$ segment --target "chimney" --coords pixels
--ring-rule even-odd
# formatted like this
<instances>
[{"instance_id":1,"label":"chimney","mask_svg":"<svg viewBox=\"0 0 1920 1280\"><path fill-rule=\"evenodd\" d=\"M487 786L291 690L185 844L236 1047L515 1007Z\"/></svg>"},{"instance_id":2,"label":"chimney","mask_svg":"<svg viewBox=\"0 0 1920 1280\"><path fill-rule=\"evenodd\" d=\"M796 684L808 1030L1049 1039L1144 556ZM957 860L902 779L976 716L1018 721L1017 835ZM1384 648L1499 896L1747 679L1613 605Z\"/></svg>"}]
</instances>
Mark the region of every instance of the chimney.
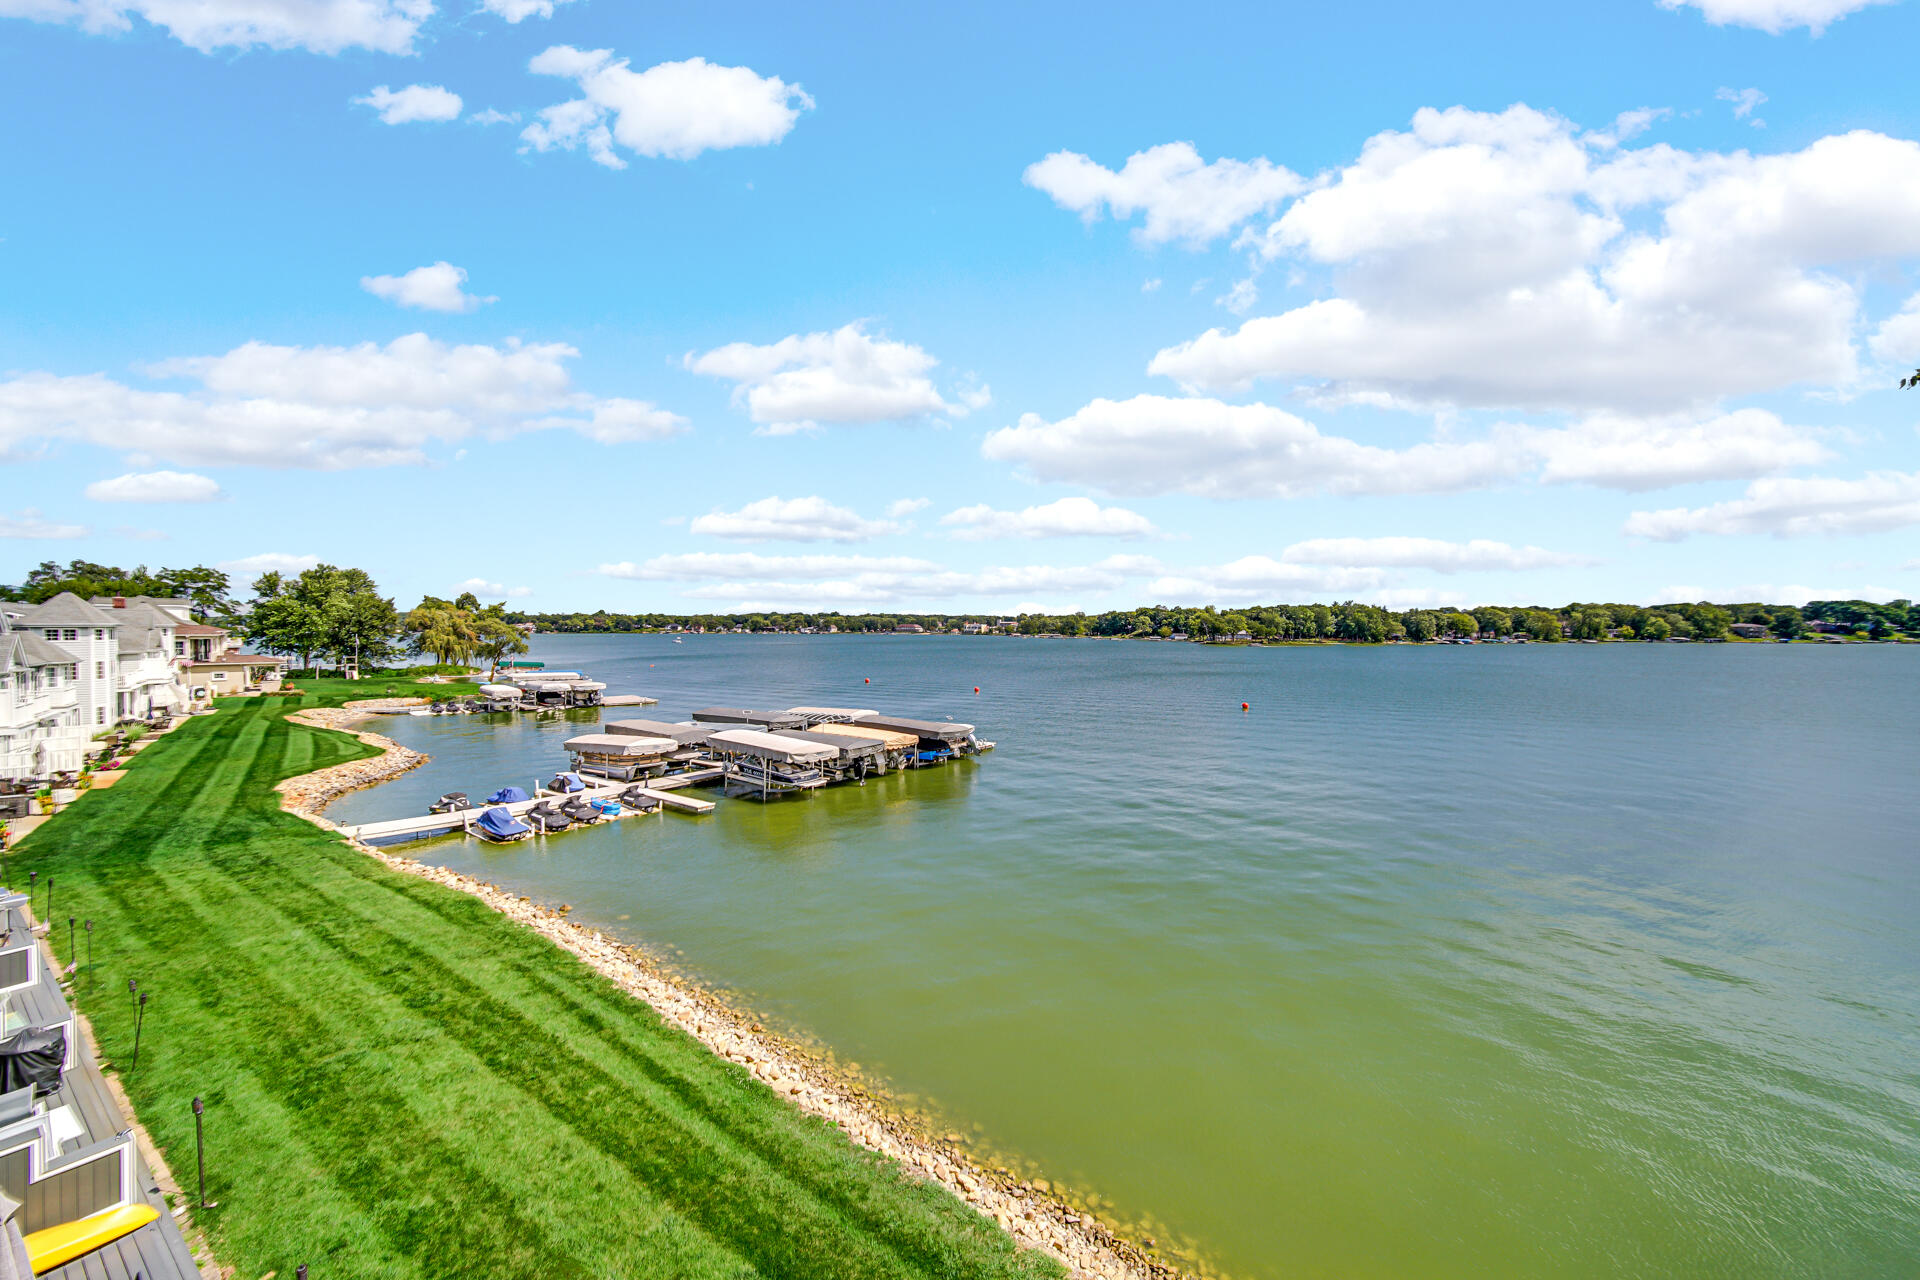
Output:
<instances>
[{"instance_id":1,"label":"chimney","mask_svg":"<svg viewBox=\"0 0 1920 1280\"><path fill-rule=\"evenodd\" d=\"M122 596L116 596L112 598L112 607L115 609L126 609L126 598Z\"/></svg>"}]
</instances>

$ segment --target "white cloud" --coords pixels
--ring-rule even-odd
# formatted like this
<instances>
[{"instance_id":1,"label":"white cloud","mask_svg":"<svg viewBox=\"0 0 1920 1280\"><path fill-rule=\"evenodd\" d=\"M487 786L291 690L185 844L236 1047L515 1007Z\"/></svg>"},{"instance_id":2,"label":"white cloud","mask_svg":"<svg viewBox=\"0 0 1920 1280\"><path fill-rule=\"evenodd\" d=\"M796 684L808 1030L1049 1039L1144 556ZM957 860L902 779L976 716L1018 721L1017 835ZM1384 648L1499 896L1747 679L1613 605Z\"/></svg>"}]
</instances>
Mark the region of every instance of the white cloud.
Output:
<instances>
[{"instance_id":1,"label":"white cloud","mask_svg":"<svg viewBox=\"0 0 1920 1280\"><path fill-rule=\"evenodd\" d=\"M889 505L886 513L889 517L897 519L913 514L931 505L930 499L923 498L905 498L896 500Z\"/></svg>"},{"instance_id":2,"label":"white cloud","mask_svg":"<svg viewBox=\"0 0 1920 1280\"><path fill-rule=\"evenodd\" d=\"M556 5L570 2L568 0L481 0L481 10L495 14L511 24L516 24L530 17L548 19L553 16Z\"/></svg>"},{"instance_id":3,"label":"white cloud","mask_svg":"<svg viewBox=\"0 0 1920 1280\"><path fill-rule=\"evenodd\" d=\"M692 533L737 540L770 540L856 542L903 531L901 525L889 520L866 520L847 508L836 506L817 496L788 500L776 496L752 502L735 512L716 511L694 518L689 529Z\"/></svg>"},{"instance_id":4,"label":"white cloud","mask_svg":"<svg viewBox=\"0 0 1920 1280\"><path fill-rule=\"evenodd\" d=\"M1790 536L1874 533L1920 524L1920 473L1875 472L1856 480L1822 477L1762 479L1751 484L1742 498L1699 508L1679 508L1634 512L1623 527L1627 535L1672 542L1697 534L1766 534Z\"/></svg>"},{"instance_id":5,"label":"white cloud","mask_svg":"<svg viewBox=\"0 0 1920 1280\"><path fill-rule=\"evenodd\" d=\"M428 266L417 267L399 276L387 275L361 277L360 286L368 293L401 306L452 313L470 312L498 298L472 295L463 288L468 278L468 272L443 260Z\"/></svg>"},{"instance_id":6,"label":"white cloud","mask_svg":"<svg viewBox=\"0 0 1920 1280\"><path fill-rule=\"evenodd\" d=\"M1522 467L1509 451L1490 443L1429 443L1402 450L1384 449L1325 434L1295 415L1264 404L1234 405L1215 400L1141 395L1125 401L1096 400L1064 419L1052 423L1028 413L1014 426L990 432L981 449L988 459L1018 463L1039 480L1087 484L1115 494L1153 494L1177 491L1215 498L1296 497L1316 493L1434 492L1475 488L1516 475Z\"/></svg>"},{"instance_id":7,"label":"white cloud","mask_svg":"<svg viewBox=\"0 0 1920 1280\"><path fill-rule=\"evenodd\" d=\"M383 124L394 125L417 122L447 122L459 117L463 104L460 96L440 86L414 84L395 91L384 85L377 86L366 96L352 99L353 103L372 107L379 112Z\"/></svg>"},{"instance_id":8,"label":"white cloud","mask_svg":"<svg viewBox=\"0 0 1920 1280\"><path fill-rule=\"evenodd\" d=\"M1870 347L1874 355L1881 360L1901 364L1920 364L1920 292L1909 297L1899 312L1885 319L1874 332L1870 341Z\"/></svg>"},{"instance_id":9,"label":"white cloud","mask_svg":"<svg viewBox=\"0 0 1920 1280\"><path fill-rule=\"evenodd\" d=\"M1502 424L1480 440L1447 437L1394 450L1323 433L1296 415L1268 405L1143 395L1124 401L1096 400L1056 423L1028 414L1014 426L991 431L981 446L985 458L1019 464L1037 480L1089 485L1117 494L1189 493L1213 498L1298 497L1321 493L1341 495L1461 491L1529 478L1637 491L1702 480L1747 478L1824 460L1829 452L1804 429L1790 426L1764 410L1743 410L1700 421L1678 415L1639 419L1600 414L1561 429Z\"/></svg>"},{"instance_id":10,"label":"white cloud","mask_svg":"<svg viewBox=\"0 0 1920 1280\"><path fill-rule=\"evenodd\" d=\"M536 429L567 428L607 444L668 434L685 426L683 420L641 401L596 398L573 389L566 364L579 353L567 344L450 345L413 333L382 346L370 342L351 347L296 347L250 342L221 355L168 360L149 367L152 377L197 382L191 391L140 389L97 374L65 376L35 371L0 381L0 457L48 440L83 443L189 464L339 469L424 462L429 444Z\"/></svg>"},{"instance_id":11,"label":"white cloud","mask_svg":"<svg viewBox=\"0 0 1920 1280\"><path fill-rule=\"evenodd\" d=\"M1747 119L1754 128L1765 128L1765 121L1753 115L1754 111L1768 100L1768 95L1756 88L1736 90L1722 86L1716 93L1716 100L1730 102L1736 120Z\"/></svg>"},{"instance_id":12,"label":"white cloud","mask_svg":"<svg viewBox=\"0 0 1920 1280\"><path fill-rule=\"evenodd\" d=\"M319 557L312 555L295 555L286 553L270 552L237 559L219 562L216 567L239 578L246 579L269 572L276 572L285 575L295 575L320 564Z\"/></svg>"},{"instance_id":13,"label":"white cloud","mask_svg":"<svg viewBox=\"0 0 1920 1280\"><path fill-rule=\"evenodd\" d=\"M774 77L762 77L747 68L718 66L700 58L662 64L634 73L626 59L616 59L610 50L581 51L570 46L554 46L530 60L531 72L575 79L585 96L543 109L520 136L535 150L587 148L594 161L613 168L627 167L615 144L644 156L690 159L707 150L776 144L790 132L801 111L813 108L813 100L798 86Z\"/></svg>"},{"instance_id":14,"label":"white cloud","mask_svg":"<svg viewBox=\"0 0 1920 1280\"><path fill-rule=\"evenodd\" d=\"M30 508L10 516L0 512L0 539L66 539L86 536L90 531L86 526L56 523L45 520L37 509Z\"/></svg>"},{"instance_id":15,"label":"white cloud","mask_svg":"<svg viewBox=\"0 0 1920 1280\"><path fill-rule=\"evenodd\" d=\"M786 434L829 424L863 424L910 421L939 414L961 417L990 400L985 388L965 390L952 401L943 398L927 374L939 361L918 346L868 335L858 321L835 331L793 335L767 346L738 342L684 358L684 366L694 372L735 382L734 398L771 434Z\"/></svg>"},{"instance_id":16,"label":"white cloud","mask_svg":"<svg viewBox=\"0 0 1920 1280\"><path fill-rule=\"evenodd\" d=\"M90 500L105 502L192 503L212 501L222 496L218 483L209 477L192 473L162 470L144 473L131 473L89 484L84 492Z\"/></svg>"},{"instance_id":17,"label":"white cloud","mask_svg":"<svg viewBox=\"0 0 1920 1280\"><path fill-rule=\"evenodd\" d=\"M1691 482L1752 477L1825 461L1831 452L1804 429L1788 425L1769 411L1745 409L1699 421L1685 415L1634 419L1601 413L1562 430L1510 428L1513 446L1533 451L1540 459L1539 479L1546 482L1584 483L1629 491L1642 491Z\"/></svg>"},{"instance_id":18,"label":"white cloud","mask_svg":"<svg viewBox=\"0 0 1920 1280\"><path fill-rule=\"evenodd\" d=\"M1920 571L1920 558L1906 561L1895 567L1900 571L1907 572Z\"/></svg>"},{"instance_id":19,"label":"white cloud","mask_svg":"<svg viewBox=\"0 0 1920 1280\"><path fill-rule=\"evenodd\" d=\"M1258 302L1259 292L1256 280L1252 276L1235 281L1225 295L1215 299L1215 304L1221 306L1237 315L1244 315Z\"/></svg>"},{"instance_id":20,"label":"white cloud","mask_svg":"<svg viewBox=\"0 0 1920 1280\"><path fill-rule=\"evenodd\" d=\"M500 583L492 582L484 578L474 577L457 584L452 590L455 597L464 593L472 593L484 601L491 600L525 598L533 594L531 588L523 586L509 588Z\"/></svg>"},{"instance_id":21,"label":"white cloud","mask_svg":"<svg viewBox=\"0 0 1920 1280\"><path fill-rule=\"evenodd\" d=\"M1675 9L1690 6L1699 9L1707 21L1716 25L1736 25L1758 28L1773 35L1798 27L1808 27L1815 36L1822 33L1827 25L1849 14L1879 3L1890 3L1894 0L1657 0L1662 8Z\"/></svg>"},{"instance_id":22,"label":"white cloud","mask_svg":"<svg viewBox=\"0 0 1920 1280\"><path fill-rule=\"evenodd\" d=\"M1520 571L1590 564L1586 558L1533 546L1515 547L1503 542L1479 539L1459 543L1424 537L1389 536L1385 537L1316 538L1296 543L1283 550L1280 559L1288 564L1334 567L1417 568L1442 573L1496 570Z\"/></svg>"},{"instance_id":23,"label":"white cloud","mask_svg":"<svg viewBox=\"0 0 1920 1280\"><path fill-rule=\"evenodd\" d=\"M1301 177L1262 158L1249 162L1225 159L1205 163L1192 143L1178 142L1156 146L1130 156L1120 171L1107 169L1084 155L1068 151L1056 152L1027 167L1022 181L1050 195L1059 206L1082 215L1090 223L1108 209L1117 220L1144 213L1145 223L1133 234L1147 245L1179 240L1199 248L1305 188Z\"/></svg>"},{"instance_id":24,"label":"white cloud","mask_svg":"<svg viewBox=\"0 0 1920 1280\"><path fill-rule=\"evenodd\" d=\"M501 111L495 108L487 108L470 114L467 119L469 123L484 126L509 123L518 123L522 117L517 112L511 113Z\"/></svg>"},{"instance_id":25,"label":"white cloud","mask_svg":"<svg viewBox=\"0 0 1920 1280\"><path fill-rule=\"evenodd\" d=\"M1725 397L1794 385L1845 386L1858 374L1852 335L1860 323L1861 294L1845 268L1920 254L1920 143L1864 131L1823 138L1800 151L1774 155L1691 153L1660 145L1618 150L1552 116L1519 105L1501 113L1422 109L1409 130L1370 138L1353 164L1325 178L1246 244L1262 257L1328 273L1333 295L1159 351L1148 368L1194 389L1241 388L1266 377L1318 379L1335 391L1378 391L1417 404L1643 414L1702 410Z\"/></svg>"},{"instance_id":26,"label":"white cloud","mask_svg":"<svg viewBox=\"0 0 1920 1280\"><path fill-rule=\"evenodd\" d=\"M431 0L0 0L0 16L73 24L93 33L128 31L135 16L164 29L181 42L204 53L225 47L303 48L325 55L356 47L393 54L408 54L420 25L435 11Z\"/></svg>"},{"instance_id":27,"label":"white cloud","mask_svg":"<svg viewBox=\"0 0 1920 1280\"><path fill-rule=\"evenodd\" d=\"M1611 129L1605 133L1591 135L1591 140L1599 146L1617 146L1645 132L1658 122L1672 115L1671 108L1638 108L1622 112L1617 116Z\"/></svg>"},{"instance_id":28,"label":"white cloud","mask_svg":"<svg viewBox=\"0 0 1920 1280\"><path fill-rule=\"evenodd\" d=\"M1146 517L1121 507L1103 507L1084 497L1067 497L1049 504L1032 506L1019 511L997 510L983 504L958 509L941 518L940 525L954 530L953 537L963 540L1087 536L1132 538L1153 537L1159 532Z\"/></svg>"},{"instance_id":29,"label":"white cloud","mask_svg":"<svg viewBox=\"0 0 1920 1280\"><path fill-rule=\"evenodd\" d=\"M1141 286L1141 292L1145 294L1153 293L1159 290L1163 284L1163 279L1159 277L1153 277L1144 281Z\"/></svg>"},{"instance_id":30,"label":"white cloud","mask_svg":"<svg viewBox=\"0 0 1920 1280\"><path fill-rule=\"evenodd\" d=\"M1157 603L1177 604L1232 601L1245 602L1302 594L1337 593L1346 595L1380 586L1386 576L1381 569L1344 567L1323 568L1283 562L1264 555L1251 555L1220 566L1192 568L1153 580L1146 587L1146 595Z\"/></svg>"}]
</instances>

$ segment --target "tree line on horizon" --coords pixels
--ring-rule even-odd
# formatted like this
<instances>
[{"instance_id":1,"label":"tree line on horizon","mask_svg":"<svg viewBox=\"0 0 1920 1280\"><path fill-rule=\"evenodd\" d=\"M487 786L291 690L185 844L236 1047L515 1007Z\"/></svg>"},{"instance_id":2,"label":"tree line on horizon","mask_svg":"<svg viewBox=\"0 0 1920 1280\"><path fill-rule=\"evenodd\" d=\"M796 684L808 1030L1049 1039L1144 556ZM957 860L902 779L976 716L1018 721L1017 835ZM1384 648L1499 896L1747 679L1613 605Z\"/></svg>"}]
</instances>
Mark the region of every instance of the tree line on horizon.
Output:
<instances>
[{"instance_id":1,"label":"tree line on horizon","mask_svg":"<svg viewBox=\"0 0 1920 1280\"><path fill-rule=\"evenodd\" d=\"M251 598L237 599L228 573L205 566L177 569L121 568L76 559L65 565L44 561L18 586L0 586L0 598L37 603L67 590L83 597L145 595L188 599L198 620L228 627L263 651L297 657L304 668L319 657L370 668L417 656L445 664L499 663L526 650L523 628L556 633L623 633L673 630L891 632L903 624L943 632L974 623L997 628L1004 619L1020 634L1218 640L1383 642L1517 634L1542 643L1568 639L1722 639L1739 623L1758 623L1775 637L1793 640L1821 622L1873 640L1920 635L1920 611L1909 601L1830 600L1796 606L1759 603L1680 602L1649 606L1613 603L1396 610L1355 602L1270 605L1235 609L1154 606L1092 614L1026 614L848 613L815 611L716 613L521 612L482 602L469 592L450 600L428 596L403 613L364 569L319 565L296 574L264 573L250 584Z\"/></svg>"}]
</instances>

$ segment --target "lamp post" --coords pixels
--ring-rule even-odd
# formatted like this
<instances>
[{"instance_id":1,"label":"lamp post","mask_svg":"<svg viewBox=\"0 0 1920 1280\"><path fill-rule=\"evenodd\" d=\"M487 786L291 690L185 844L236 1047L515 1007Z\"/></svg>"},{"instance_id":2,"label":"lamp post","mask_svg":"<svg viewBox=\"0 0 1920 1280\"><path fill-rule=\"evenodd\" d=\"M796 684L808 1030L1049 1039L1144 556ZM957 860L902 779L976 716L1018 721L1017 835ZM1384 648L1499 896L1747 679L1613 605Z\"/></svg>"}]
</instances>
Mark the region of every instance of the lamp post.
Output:
<instances>
[{"instance_id":1,"label":"lamp post","mask_svg":"<svg viewBox=\"0 0 1920 1280\"><path fill-rule=\"evenodd\" d=\"M144 1010L148 1000L148 994L143 992L139 994L136 1021L136 1036L133 1057L129 1072L137 1069L140 1047L140 1041L144 1018Z\"/></svg>"},{"instance_id":2,"label":"lamp post","mask_svg":"<svg viewBox=\"0 0 1920 1280\"><path fill-rule=\"evenodd\" d=\"M195 1117L199 1195L198 1208L204 1209L214 1207L207 1201L205 1186L203 1116L204 1106L202 1098L196 1095L192 1102L192 1109Z\"/></svg>"}]
</instances>

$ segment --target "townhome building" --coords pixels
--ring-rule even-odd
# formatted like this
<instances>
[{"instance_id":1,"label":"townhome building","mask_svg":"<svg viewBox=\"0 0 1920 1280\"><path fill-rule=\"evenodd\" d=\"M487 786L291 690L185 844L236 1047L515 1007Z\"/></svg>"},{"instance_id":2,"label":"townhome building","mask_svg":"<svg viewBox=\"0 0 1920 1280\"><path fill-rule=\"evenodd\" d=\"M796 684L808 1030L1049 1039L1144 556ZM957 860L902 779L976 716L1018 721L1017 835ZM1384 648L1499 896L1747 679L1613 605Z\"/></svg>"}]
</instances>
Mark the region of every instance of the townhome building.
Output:
<instances>
[{"instance_id":1,"label":"townhome building","mask_svg":"<svg viewBox=\"0 0 1920 1280\"><path fill-rule=\"evenodd\" d=\"M191 620L191 603L181 598L117 597L96 597L88 603L117 623L118 674L115 719L144 719L181 712L190 705L176 654L176 629Z\"/></svg>"},{"instance_id":2,"label":"townhome building","mask_svg":"<svg viewBox=\"0 0 1920 1280\"><path fill-rule=\"evenodd\" d=\"M0 611L0 779L43 780L56 773L77 771L81 766L88 734L80 713L76 659L35 631L16 628L5 611Z\"/></svg>"},{"instance_id":3,"label":"townhome building","mask_svg":"<svg viewBox=\"0 0 1920 1280\"><path fill-rule=\"evenodd\" d=\"M81 724L94 733L110 727L121 718L117 711L119 670L119 621L72 593L64 592L34 606L8 606L15 630L40 638L67 655L77 675L77 707Z\"/></svg>"}]
</instances>

